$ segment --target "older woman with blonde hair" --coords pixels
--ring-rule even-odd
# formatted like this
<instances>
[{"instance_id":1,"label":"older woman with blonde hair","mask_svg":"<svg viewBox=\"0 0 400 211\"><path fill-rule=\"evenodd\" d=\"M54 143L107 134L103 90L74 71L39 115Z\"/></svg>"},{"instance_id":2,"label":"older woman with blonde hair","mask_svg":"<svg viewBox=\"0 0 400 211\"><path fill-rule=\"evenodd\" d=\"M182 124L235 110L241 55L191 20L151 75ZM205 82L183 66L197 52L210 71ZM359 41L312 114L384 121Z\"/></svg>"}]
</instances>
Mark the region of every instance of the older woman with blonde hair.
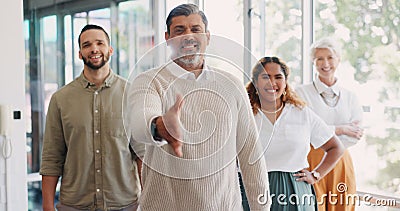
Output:
<instances>
[{"instance_id":1,"label":"older woman with blonde hair","mask_svg":"<svg viewBox=\"0 0 400 211\"><path fill-rule=\"evenodd\" d=\"M340 142L334 135L334 131L329 129L322 119L320 118L299 99L288 83L288 78L290 74L290 69L282 60L276 57L263 57L252 70L252 81L247 84L247 89L255 118L260 131L259 140L265 148L264 157L268 167L268 172L272 202L271 210L290 211L294 210L303 211L309 211L316 210L316 203L313 194L312 185L326 175L332 169L343 153L343 146ZM310 149L310 144L315 148L319 148L327 154L320 162L318 166L309 171L308 168L307 155ZM270 131L272 127L272 135L263 135L263 131Z\"/></svg>"},{"instance_id":2,"label":"older woman with blonde hair","mask_svg":"<svg viewBox=\"0 0 400 211\"><path fill-rule=\"evenodd\" d=\"M339 49L333 40L324 38L314 43L311 47L311 56L314 65L317 71L317 76L311 84L305 85L300 87L296 90L302 98L306 100L311 109L324 120L339 138L346 148L355 144L363 136L363 130L360 125L362 118L362 109L358 102L356 95L350 91L341 87L335 74L341 58ZM340 211L351 211L355 210L355 198L350 196L356 193L356 183L352 159L347 149L344 154L332 171L329 174L314 185L319 202L319 210ZM324 156L324 151L317 149L312 149L308 155L308 159L311 169L317 166ZM336 203L332 203L328 198L335 195L335 199L341 199Z\"/></svg>"}]
</instances>

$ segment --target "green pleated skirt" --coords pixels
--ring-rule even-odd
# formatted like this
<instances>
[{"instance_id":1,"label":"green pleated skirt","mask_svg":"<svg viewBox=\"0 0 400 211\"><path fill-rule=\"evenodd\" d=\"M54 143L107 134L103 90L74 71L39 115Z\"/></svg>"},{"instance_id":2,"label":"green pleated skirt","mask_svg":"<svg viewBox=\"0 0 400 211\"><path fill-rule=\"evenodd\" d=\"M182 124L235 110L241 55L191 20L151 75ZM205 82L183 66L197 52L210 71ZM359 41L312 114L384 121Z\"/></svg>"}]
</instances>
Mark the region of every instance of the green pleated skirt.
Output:
<instances>
[{"instance_id":1,"label":"green pleated skirt","mask_svg":"<svg viewBox=\"0 0 400 211\"><path fill-rule=\"evenodd\" d=\"M317 206L315 194L312 185L305 182L300 182L296 181L296 177L292 175L296 172L286 172L274 171L268 173L270 186L270 195L272 200L271 211L317 211Z\"/></svg>"},{"instance_id":2,"label":"green pleated skirt","mask_svg":"<svg viewBox=\"0 0 400 211\"><path fill-rule=\"evenodd\" d=\"M309 184L305 182L299 182L294 179L297 179L293 176L294 172L280 172L276 171L268 173L270 186L270 195L272 200L271 211L318 211L315 195L313 187ZM250 208L247 199L241 175L239 172L239 177L242 199L243 211L250 211Z\"/></svg>"}]
</instances>

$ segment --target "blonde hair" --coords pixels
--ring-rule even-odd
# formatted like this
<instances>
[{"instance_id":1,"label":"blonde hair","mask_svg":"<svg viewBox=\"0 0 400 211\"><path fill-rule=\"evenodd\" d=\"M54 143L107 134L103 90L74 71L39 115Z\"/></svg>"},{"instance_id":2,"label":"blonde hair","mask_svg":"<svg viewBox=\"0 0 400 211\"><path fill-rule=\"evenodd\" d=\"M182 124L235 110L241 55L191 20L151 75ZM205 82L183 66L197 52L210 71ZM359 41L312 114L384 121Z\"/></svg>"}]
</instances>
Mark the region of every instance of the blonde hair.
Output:
<instances>
[{"instance_id":1,"label":"blonde hair","mask_svg":"<svg viewBox=\"0 0 400 211\"><path fill-rule=\"evenodd\" d=\"M261 105L257 90L257 89L254 85L257 81L260 74L265 71L265 65L268 63L275 63L279 65L281 69L285 76L286 87L285 90L286 94L282 95L281 98L282 102L288 103L292 104L301 109L306 105L304 101L300 99L296 93L293 90L288 83L288 77L290 74L290 70L288 66L282 60L277 57L262 57L252 69L252 81L247 83L246 88L252 108L253 114L256 115L261 107Z\"/></svg>"}]
</instances>

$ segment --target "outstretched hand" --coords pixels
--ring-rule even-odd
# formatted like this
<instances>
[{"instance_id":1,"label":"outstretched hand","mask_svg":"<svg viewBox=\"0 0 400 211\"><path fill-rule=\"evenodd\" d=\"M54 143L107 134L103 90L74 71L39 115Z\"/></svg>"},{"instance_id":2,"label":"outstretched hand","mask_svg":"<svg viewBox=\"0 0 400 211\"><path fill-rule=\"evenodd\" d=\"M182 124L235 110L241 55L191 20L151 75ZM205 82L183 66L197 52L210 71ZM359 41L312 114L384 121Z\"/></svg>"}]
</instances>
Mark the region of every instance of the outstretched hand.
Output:
<instances>
[{"instance_id":1,"label":"outstretched hand","mask_svg":"<svg viewBox=\"0 0 400 211\"><path fill-rule=\"evenodd\" d=\"M156 123L158 130L159 135L168 142L168 143L173 149L173 150L178 157L182 157L183 156L182 149L182 133L180 125L180 113L184 103L183 99L181 95L177 95L176 101L174 105L162 116L156 120Z\"/></svg>"}]
</instances>

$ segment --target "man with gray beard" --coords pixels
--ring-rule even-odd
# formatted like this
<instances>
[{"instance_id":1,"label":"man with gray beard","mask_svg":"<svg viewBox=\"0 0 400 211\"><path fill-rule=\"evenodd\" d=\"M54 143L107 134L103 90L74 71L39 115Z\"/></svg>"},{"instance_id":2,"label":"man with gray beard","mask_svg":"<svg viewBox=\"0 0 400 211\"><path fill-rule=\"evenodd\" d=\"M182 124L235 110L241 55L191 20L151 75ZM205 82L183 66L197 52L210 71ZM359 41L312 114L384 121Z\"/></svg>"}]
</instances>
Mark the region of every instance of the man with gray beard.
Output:
<instances>
[{"instance_id":1,"label":"man with gray beard","mask_svg":"<svg viewBox=\"0 0 400 211\"><path fill-rule=\"evenodd\" d=\"M139 209L143 211L166 210L182 211L191 210L243 210L241 200L236 161L238 160L243 174L243 178L250 206L254 210L269 210L269 203L261 204L258 200L260 195L268 192L268 177L264 159L253 160L252 155L260 153L261 149L257 142L258 135L248 99L242 83L234 76L224 71L213 68L206 64L205 52L210 40L210 33L207 29L208 24L206 16L194 4L184 4L176 7L169 14L166 21L167 29L165 40L172 51L171 60L163 65L140 74L134 79L128 93L128 114L131 121L132 135L135 140L148 144L146 149L142 174L143 190L139 203Z\"/></svg>"}]
</instances>

